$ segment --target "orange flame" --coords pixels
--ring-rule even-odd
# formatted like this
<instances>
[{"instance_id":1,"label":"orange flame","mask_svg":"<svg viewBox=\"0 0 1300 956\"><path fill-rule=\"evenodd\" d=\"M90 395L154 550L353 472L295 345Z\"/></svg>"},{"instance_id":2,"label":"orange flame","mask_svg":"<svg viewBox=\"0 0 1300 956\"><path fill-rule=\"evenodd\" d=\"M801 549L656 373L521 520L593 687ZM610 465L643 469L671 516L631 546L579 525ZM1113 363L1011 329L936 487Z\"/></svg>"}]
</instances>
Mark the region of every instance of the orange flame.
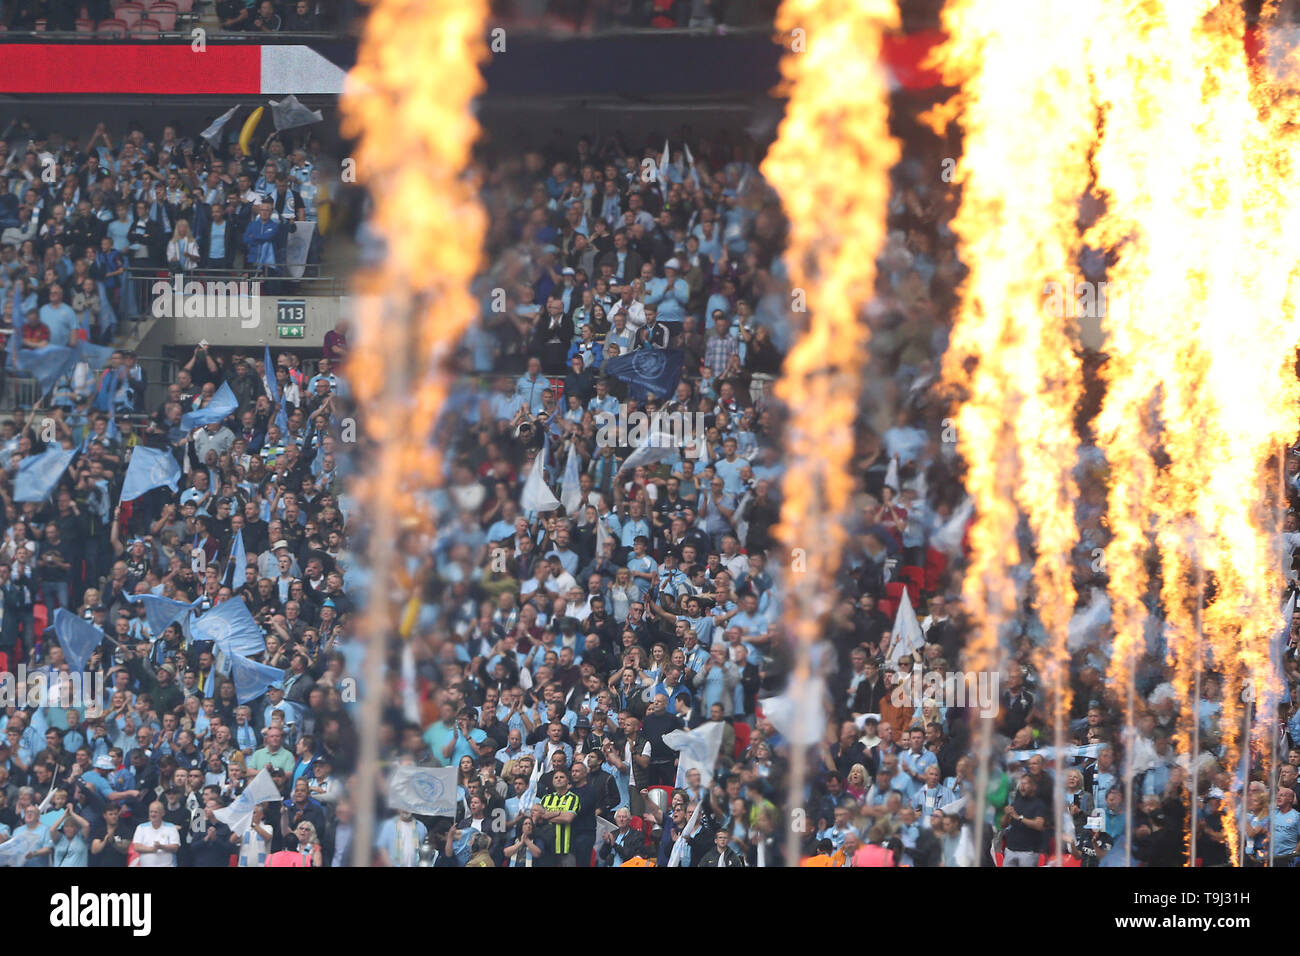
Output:
<instances>
[{"instance_id":1,"label":"orange flame","mask_svg":"<svg viewBox=\"0 0 1300 956\"><path fill-rule=\"evenodd\" d=\"M888 90L879 60L883 29L898 27L899 15L893 0L784 0L776 20L779 31L804 30L807 50L786 54L781 65L789 104L776 141L763 163L762 172L780 194L790 221L789 262L792 287L804 290L808 307L797 343L787 357L776 394L790 405L786 471L779 536L787 548L806 553L806 570L793 578L785 613L786 630L806 647L821 636L820 620L830 608L831 584L847 539L843 521L854 486L850 468L861 371L866 362L866 329L858 317L874 290L876 257L884 239L890 171L901 151L888 129Z\"/></svg>"}]
</instances>

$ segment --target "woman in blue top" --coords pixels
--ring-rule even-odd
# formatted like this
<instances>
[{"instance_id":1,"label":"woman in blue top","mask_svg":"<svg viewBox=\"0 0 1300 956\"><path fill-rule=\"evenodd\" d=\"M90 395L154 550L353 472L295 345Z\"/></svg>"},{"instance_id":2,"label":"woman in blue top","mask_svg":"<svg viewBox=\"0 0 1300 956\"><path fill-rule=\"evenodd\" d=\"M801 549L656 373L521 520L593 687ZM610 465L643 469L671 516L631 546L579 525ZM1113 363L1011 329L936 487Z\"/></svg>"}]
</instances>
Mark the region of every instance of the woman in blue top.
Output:
<instances>
[{"instance_id":1,"label":"woman in blue top","mask_svg":"<svg viewBox=\"0 0 1300 956\"><path fill-rule=\"evenodd\" d=\"M89 843L88 838L90 826L88 821L76 813L69 804L60 820L50 827L49 834L53 852L50 858L50 866L83 868L88 866Z\"/></svg>"}]
</instances>

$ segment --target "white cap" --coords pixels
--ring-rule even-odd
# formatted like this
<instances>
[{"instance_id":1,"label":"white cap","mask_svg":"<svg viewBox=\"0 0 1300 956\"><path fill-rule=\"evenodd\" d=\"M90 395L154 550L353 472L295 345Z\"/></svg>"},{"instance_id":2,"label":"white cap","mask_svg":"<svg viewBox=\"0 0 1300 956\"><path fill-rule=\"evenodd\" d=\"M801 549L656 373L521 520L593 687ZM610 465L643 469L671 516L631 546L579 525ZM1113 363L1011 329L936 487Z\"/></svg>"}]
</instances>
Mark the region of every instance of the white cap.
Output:
<instances>
[{"instance_id":1,"label":"white cap","mask_svg":"<svg viewBox=\"0 0 1300 956\"><path fill-rule=\"evenodd\" d=\"M680 261L674 257L667 260L664 265L665 269L672 269L680 271Z\"/></svg>"}]
</instances>

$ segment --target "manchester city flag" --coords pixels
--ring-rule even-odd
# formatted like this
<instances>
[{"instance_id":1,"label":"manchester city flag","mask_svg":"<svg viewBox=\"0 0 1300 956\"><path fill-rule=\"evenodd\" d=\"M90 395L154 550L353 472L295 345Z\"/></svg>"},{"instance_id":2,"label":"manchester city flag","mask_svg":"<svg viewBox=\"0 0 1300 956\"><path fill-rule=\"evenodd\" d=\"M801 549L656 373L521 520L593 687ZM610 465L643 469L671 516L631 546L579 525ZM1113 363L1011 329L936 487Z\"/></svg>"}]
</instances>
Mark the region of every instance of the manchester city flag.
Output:
<instances>
[{"instance_id":1,"label":"manchester city flag","mask_svg":"<svg viewBox=\"0 0 1300 956\"><path fill-rule=\"evenodd\" d=\"M605 372L629 384L632 397L644 402L647 393L653 393L661 399L671 398L681 377L684 363L684 351L680 349L643 348L611 359L604 366Z\"/></svg>"}]
</instances>

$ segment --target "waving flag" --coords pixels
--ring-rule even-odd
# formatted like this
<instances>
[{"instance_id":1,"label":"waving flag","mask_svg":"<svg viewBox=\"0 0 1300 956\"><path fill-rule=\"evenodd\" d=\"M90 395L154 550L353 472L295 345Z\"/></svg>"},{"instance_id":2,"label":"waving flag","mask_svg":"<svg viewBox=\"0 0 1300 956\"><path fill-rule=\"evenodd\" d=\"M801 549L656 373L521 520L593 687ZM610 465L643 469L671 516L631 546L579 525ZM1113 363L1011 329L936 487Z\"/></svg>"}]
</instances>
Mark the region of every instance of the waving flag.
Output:
<instances>
[{"instance_id":1,"label":"waving flag","mask_svg":"<svg viewBox=\"0 0 1300 956\"><path fill-rule=\"evenodd\" d=\"M104 640L105 634L89 622L63 608L57 608L54 614L53 627L71 671L75 673L84 671L89 660L94 651Z\"/></svg>"},{"instance_id":2,"label":"waving flag","mask_svg":"<svg viewBox=\"0 0 1300 956\"><path fill-rule=\"evenodd\" d=\"M226 584L233 590L237 590L246 584L247 557L241 528L237 533L231 547L224 578Z\"/></svg>"},{"instance_id":3,"label":"waving flag","mask_svg":"<svg viewBox=\"0 0 1300 956\"><path fill-rule=\"evenodd\" d=\"M1259 716L1271 720L1275 718L1279 704L1289 704L1291 700L1285 669L1285 655L1290 639L1291 623L1295 613L1297 594L1293 591L1283 611L1284 623L1277 633L1270 639L1269 648L1270 668L1272 672L1267 680L1263 682L1263 693L1259 695L1260 700Z\"/></svg>"},{"instance_id":4,"label":"waving flag","mask_svg":"<svg viewBox=\"0 0 1300 956\"><path fill-rule=\"evenodd\" d=\"M23 866L26 862L26 854L37 848L46 829L43 825L34 830L24 826L19 826L7 841L0 845L0 866L13 867Z\"/></svg>"},{"instance_id":5,"label":"waving flag","mask_svg":"<svg viewBox=\"0 0 1300 956\"><path fill-rule=\"evenodd\" d=\"M680 349L667 349L647 348L636 350L625 355L620 355L606 362L604 368L605 372L629 384L632 396L643 402L647 393L652 392L661 398L670 397L674 392L682 375L685 353Z\"/></svg>"},{"instance_id":6,"label":"waving flag","mask_svg":"<svg viewBox=\"0 0 1300 956\"><path fill-rule=\"evenodd\" d=\"M562 480L562 488L560 500L568 515L574 515L583 503L579 486L580 471L579 466L579 456L577 450L576 443L571 442L569 448Z\"/></svg>"},{"instance_id":7,"label":"waving flag","mask_svg":"<svg viewBox=\"0 0 1300 956\"><path fill-rule=\"evenodd\" d=\"M43 502L49 499L72 459L77 453L76 449L64 449L57 447L52 447L41 454L25 458L20 462L14 482L14 502Z\"/></svg>"},{"instance_id":8,"label":"waving flag","mask_svg":"<svg viewBox=\"0 0 1300 956\"><path fill-rule=\"evenodd\" d=\"M900 485L898 459L896 457L891 457L883 483L884 487L892 488L896 495L901 491Z\"/></svg>"},{"instance_id":9,"label":"waving flag","mask_svg":"<svg viewBox=\"0 0 1300 956\"><path fill-rule=\"evenodd\" d=\"M241 105L236 105L214 120L204 131L199 134L201 138L208 142L212 147L216 148L222 130L238 110Z\"/></svg>"},{"instance_id":10,"label":"waving flag","mask_svg":"<svg viewBox=\"0 0 1300 956\"><path fill-rule=\"evenodd\" d=\"M238 409L238 401L227 383L223 383L206 406L200 409L186 413L182 417L181 424L182 428L189 430L212 423L219 423Z\"/></svg>"},{"instance_id":11,"label":"waving flag","mask_svg":"<svg viewBox=\"0 0 1300 956\"><path fill-rule=\"evenodd\" d=\"M545 481L543 473L549 452L549 436L545 441L543 449L536 456L531 467L529 476L523 487L520 500L522 509L526 512L545 512L554 510L560 507L560 502L555 496Z\"/></svg>"},{"instance_id":12,"label":"waving flag","mask_svg":"<svg viewBox=\"0 0 1300 956\"><path fill-rule=\"evenodd\" d=\"M635 468L643 465L647 466L679 455L682 449L678 445L678 440L670 433L658 430L657 419L641 443L624 461L616 474L633 473Z\"/></svg>"},{"instance_id":13,"label":"waving flag","mask_svg":"<svg viewBox=\"0 0 1300 956\"><path fill-rule=\"evenodd\" d=\"M285 672L278 668L256 662L238 653L231 653L230 657L231 661L231 675L235 686L237 699L240 705L245 705L263 695L271 685L282 686Z\"/></svg>"},{"instance_id":14,"label":"waving flag","mask_svg":"<svg viewBox=\"0 0 1300 956\"><path fill-rule=\"evenodd\" d=\"M268 344L264 349L264 366L268 391L268 396L273 404L277 405L275 424L280 430L282 437L287 436L288 430L288 420L282 394L274 373L271 355Z\"/></svg>"},{"instance_id":15,"label":"waving flag","mask_svg":"<svg viewBox=\"0 0 1300 956\"><path fill-rule=\"evenodd\" d=\"M165 486L176 492L181 478L181 467L171 452L153 449L139 444L133 449L123 482L120 501L125 502L134 500L152 489Z\"/></svg>"},{"instance_id":16,"label":"waving flag","mask_svg":"<svg viewBox=\"0 0 1300 956\"><path fill-rule=\"evenodd\" d=\"M255 806L269 802L281 802L282 796L270 776L269 767L264 766L229 806L213 811L214 817L230 828L235 835L240 836L251 826Z\"/></svg>"},{"instance_id":17,"label":"waving flag","mask_svg":"<svg viewBox=\"0 0 1300 956\"><path fill-rule=\"evenodd\" d=\"M685 786L686 774L690 769L699 769L701 776L701 785L707 789L712 780L725 726L724 722L709 721L694 730L675 730L663 736L663 743L679 752L677 776L675 786L679 788Z\"/></svg>"},{"instance_id":18,"label":"waving flag","mask_svg":"<svg viewBox=\"0 0 1300 956\"><path fill-rule=\"evenodd\" d=\"M153 594L126 595L125 600L130 603L142 603L146 610L146 621L154 640L159 639L168 625L187 616L192 609L196 608L202 599L200 598L189 604Z\"/></svg>"},{"instance_id":19,"label":"waving flag","mask_svg":"<svg viewBox=\"0 0 1300 956\"><path fill-rule=\"evenodd\" d=\"M93 402L93 407L100 411L108 412L113 408L115 397L125 382L126 371L123 367L118 369L105 371Z\"/></svg>"},{"instance_id":20,"label":"waving flag","mask_svg":"<svg viewBox=\"0 0 1300 956\"><path fill-rule=\"evenodd\" d=\"M34 349L21 348L16 352L15 365L18 370L36 379L42 396L49 392L61 376L71 369L76 360L76 354L72 348L52 345Z\"/></svg>"},{"instance_id":21,"label":"waving flag","mask_svg":"<svg viewBox=\"0 0 1300 956\"><path fill-rule=\"evenodd\" d=\"M211 641L222 651L228 655L251 656L265 652L265 639L261 628L253 617L243 599L233 598L222 602L198 617L191 626L191 633L194 639Z\"/></svg>"},{"instance_id":22,"label":"waving flag","mask_svg":"<svg viewBox=\"0 0 1300 956\"><path fill-rule=\"evenodd\" d=\"M672 848L667 867L681 867L687 848L687 836L695 833L698 827L698 821L703 803L703 799L697 803L695 808ZM664 825L668 825L666 820Z\"/></svg>"},{"instance_id":23,"label":"waving flag","mask_svg":"<svg viewBox=\"0 0 1300 956\"><path fill-rule=\"evenodd\" d=\"M930 543L933 548L953 557L962 554L962 542L965 535L967 526L974 513L974 499L966 498L952 513L949 519L932 535Z\"/></svg>"},{"instance_id":24,"label":"waving flag","mask_svg":"<svg viewBox=\"0 0 1300 956\"><path fill-rule=\"evenodd\" d=\"M311 110L299 102L296 96L291 94L279 101L268 100L272 114L273 123L277 131L285 130L313 124L323 120L323 112Z\"/></svg>"},{"instance_id":25,"label":"waving flag","mask_svg":"<svg viewBox=\"0 0 1300 956\"><path fill-rule=\"evenodd\" d=\"M109 363L114 350L110 347L95 345L86 341L78 341L73 350L76 354L76 360L85 361L92 370L98 370L106 367Z\"/></svg>"},{"instance_id":26,"label":"waving flag","mask_svg":"<svg viewBox=\"0 0 1300 956\"><path fill-rule=\"evenodd\" d=\"M906 587L902 592L893 628L894 643L889 653L888 663L895 665L904 653L916 653L924 648L924 636L912 605Z\"/></svg>"},{"instance_id":27,"label":"waving flag","mask_svg":"<svg viewBox=\"0 0 1300 956\"><path fill-rule=\"evenodd\" d=\"M390 779L388 803L390 808L428 816L451 816L455 814L457 787L457 767L438 768L404 765L395 768Z\"/></svg>"}]
</instances>

